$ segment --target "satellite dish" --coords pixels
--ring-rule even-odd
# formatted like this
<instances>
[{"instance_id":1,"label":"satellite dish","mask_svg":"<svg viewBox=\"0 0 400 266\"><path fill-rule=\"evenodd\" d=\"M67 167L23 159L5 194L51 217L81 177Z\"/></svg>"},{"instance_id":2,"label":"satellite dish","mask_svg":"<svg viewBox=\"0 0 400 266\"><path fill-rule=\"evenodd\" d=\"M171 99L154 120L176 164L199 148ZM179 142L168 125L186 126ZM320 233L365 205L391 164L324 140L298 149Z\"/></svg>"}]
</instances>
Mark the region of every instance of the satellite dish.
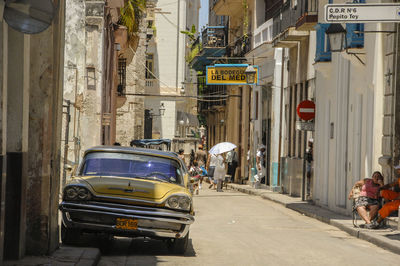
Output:
<instances>
[{"instance_id":1,"label":"satellite dish","mask_svg":"<svg viewBox=\"0 0 400 266\"><path fill-rule=\"evenodd\" d=\"M52 22L55 13L53 4L51 0L6 0L4 8L4 19L10 27L20 32L27 34L34 34L39 33L47 29Z\"/></svg>"}]
</instances>

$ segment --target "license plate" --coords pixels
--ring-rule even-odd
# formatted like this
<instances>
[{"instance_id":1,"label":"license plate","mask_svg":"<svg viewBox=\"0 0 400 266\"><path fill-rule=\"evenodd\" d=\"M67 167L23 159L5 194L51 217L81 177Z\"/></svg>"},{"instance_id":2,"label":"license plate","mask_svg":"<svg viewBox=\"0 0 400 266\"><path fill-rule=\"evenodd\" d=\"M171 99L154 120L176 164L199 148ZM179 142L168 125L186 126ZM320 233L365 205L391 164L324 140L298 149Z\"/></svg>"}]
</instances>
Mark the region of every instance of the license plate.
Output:
<instances>
[{"instance_id":1,"label":"license plate","mask_svg":"<svg viewBox=\"0 0 400 266\"><path fill-rule=\"evenodd\" d=\"M116 221L116 228L118 229L135 230L138 228L138 221L139 220L135 219L117 218Z\"/></svg>"}]
</instances>

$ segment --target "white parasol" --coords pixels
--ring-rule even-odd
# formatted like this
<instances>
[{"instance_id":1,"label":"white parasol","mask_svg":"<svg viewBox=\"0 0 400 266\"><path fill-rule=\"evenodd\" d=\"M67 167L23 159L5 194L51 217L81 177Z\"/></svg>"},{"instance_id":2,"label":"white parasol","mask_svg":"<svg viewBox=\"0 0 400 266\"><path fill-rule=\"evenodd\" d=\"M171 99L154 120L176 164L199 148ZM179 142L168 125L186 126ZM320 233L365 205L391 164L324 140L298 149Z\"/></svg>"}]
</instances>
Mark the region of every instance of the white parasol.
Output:
<instances>
[{"instance_id":1,"label":"white parasol","mask_svg":"<svg viewBox=\"0 0 400 266\"><path fill-rule=\"evenodd\" d=\"M235 144L228 142L222 142L213 146L209 151L210 154L219 154L227 152L232 150L236 148L237 146Z\"/></svg>"}]
</instances>

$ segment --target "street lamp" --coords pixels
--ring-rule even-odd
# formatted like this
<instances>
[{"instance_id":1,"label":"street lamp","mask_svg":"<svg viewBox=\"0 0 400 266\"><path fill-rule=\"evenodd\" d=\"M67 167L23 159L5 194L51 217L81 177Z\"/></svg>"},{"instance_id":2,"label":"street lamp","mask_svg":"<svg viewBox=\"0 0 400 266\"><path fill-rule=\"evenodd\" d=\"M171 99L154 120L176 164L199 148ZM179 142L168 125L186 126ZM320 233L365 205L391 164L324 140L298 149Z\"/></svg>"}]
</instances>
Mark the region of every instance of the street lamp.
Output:
<instances>
[{"instance_id":1,"label":"street lamp","mask_svg":"<svg viewBox=\"0 0 400 266\"><path fill-rule=\"evenodd\" d=\"M348 51L347 38L347 30L343 28L344 27L340 24L331 24L326 31L326 32L330 46L331 53L332 52L342 52L344 49L348 55L354 55L362 65L366 65L365 64L358 55L359 54L366 54L364 53L360 53L350 52Z\"/></svg>"},{"instance_id":2,"label":"street lamp","mask_svg":"<svg viewBox=\"0 0 400 266\"><path fill-rule=\"evenodd\" d=\"M252 66L254 65L248 65L244 73L245 73L247 82L249 84L255 84L256 82L255 83L256 75L256 71L254 67Z\"/></svg>"},{"instance_id":3,"label":"street lamp","mask_svg":"<svg viewBox=\"0 0 400 266\"><path fill-rule=\"evenodd\" d=\"M159 115L162 116L164 115L166 108L165 110L164 103L161 103L159 109Z\"/></svg>"},{"instance_id":4,"label":"street lamp","mask_svg":"<svg viewBox=\"0 0 400 266\"><path fill-rule=\"evenodd\" d=\"M159 107L159 113L158 115L154 114L151 112L150 111L150 115L151 117L158 116L163 116L165 112L166 109L165 108L164 103L161 103Z\"/></svg>"},{"instance_id":5,"label":"street lamp","mask_svg":"<svg viewBox=\"0 0 400 266\"><path fill-rule=\"evenodd\" d=\"M343 27L341 24L331 24L326 31L328 38L330 46L330 50L333 52L340 52L347 48L347 40L346 36L347 32Z\"/></svg>"}]
</instances>

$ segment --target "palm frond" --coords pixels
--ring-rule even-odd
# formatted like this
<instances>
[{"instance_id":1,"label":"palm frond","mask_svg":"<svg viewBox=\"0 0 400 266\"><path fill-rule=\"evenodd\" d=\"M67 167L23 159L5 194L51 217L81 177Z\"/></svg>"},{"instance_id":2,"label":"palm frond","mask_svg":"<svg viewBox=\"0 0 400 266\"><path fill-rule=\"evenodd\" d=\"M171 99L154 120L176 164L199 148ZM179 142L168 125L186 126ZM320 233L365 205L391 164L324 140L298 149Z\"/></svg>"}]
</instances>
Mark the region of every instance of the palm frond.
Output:
<instances>
[{"instance_id":1,"label":"palm frond","mask_svg":"<svg viewBox=\"0 0 400 266\"><path fill-rule=\"evenodd\" d=\"M127 27L128 35L129 36L131 36L135 34L138 30L140 22L141 17L143 13L146 9L146 0L126 0L124 6L121 10L120 23L125 26Z\"/></svg>"}]
</instances>

